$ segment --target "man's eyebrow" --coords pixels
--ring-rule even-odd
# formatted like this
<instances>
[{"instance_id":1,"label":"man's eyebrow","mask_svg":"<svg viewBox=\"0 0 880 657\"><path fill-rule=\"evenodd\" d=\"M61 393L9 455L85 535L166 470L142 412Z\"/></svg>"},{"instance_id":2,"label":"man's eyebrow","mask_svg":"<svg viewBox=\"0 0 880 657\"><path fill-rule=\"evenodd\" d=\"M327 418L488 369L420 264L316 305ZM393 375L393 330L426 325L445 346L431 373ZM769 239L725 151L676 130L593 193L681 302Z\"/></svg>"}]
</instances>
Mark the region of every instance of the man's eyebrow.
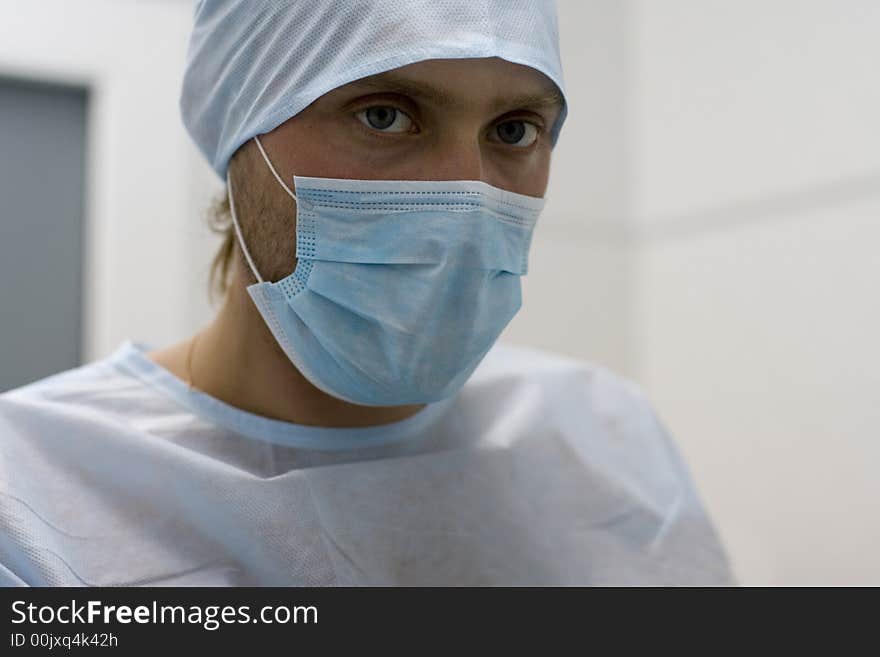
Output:
<instances>
[{"instance_id":1,"label":"man's eyebrow","mask_svg":"<svg viewBox=\"0 0 880 657\"><path fill-rule=\"evenodd\" d=\"M350 82L351 87L360 89L393 92L423 99L442 107L459 107L463 105L459 97L450 93L445 89L437 87L425 82L389 75L379 75ZM495 110L505 107L526 108L536 109L543 108L552 108L561 109L564 103L563 97L557 89L553 88L546 91L533 94L528 93L509 97L494 98L490 103L490 107Z\"/></svg>"}]
</instances>

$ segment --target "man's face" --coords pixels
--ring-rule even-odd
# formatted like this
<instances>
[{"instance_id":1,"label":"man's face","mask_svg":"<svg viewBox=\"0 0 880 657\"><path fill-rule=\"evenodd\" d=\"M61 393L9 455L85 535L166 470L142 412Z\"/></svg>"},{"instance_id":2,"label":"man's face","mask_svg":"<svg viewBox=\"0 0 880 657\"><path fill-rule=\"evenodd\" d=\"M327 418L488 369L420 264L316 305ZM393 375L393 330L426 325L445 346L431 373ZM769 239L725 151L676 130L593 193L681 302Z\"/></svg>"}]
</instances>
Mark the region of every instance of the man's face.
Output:
<instances>
[{"instance_id":1,"label":"man's face","mask_svg":"<svg viewBox=\"0 0 880 657\"><path fill-rule=\"evenodd\" d=\"M260 139L276 169L295 194L293 175L353 179L432 180L480 180L500 188L535 197L543 196L547 186L551 154L550 130L560 110L558 92L552 82L537 70L498 58L426 60L358 80L333 90ZM274 179L251 141L240 149L231 164L233 190L246 241L265 280L276 281L291 273L295 266L295 203Z\"/></svg>"}]
</instances>

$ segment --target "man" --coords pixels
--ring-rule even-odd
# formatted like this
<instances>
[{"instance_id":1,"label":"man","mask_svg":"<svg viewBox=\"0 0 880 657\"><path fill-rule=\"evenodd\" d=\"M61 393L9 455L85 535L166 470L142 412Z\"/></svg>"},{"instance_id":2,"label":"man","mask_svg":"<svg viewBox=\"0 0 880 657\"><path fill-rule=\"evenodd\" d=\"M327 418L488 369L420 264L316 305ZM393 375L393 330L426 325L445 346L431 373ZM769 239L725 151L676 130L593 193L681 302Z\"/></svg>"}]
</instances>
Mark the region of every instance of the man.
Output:
<instances>
[{"instance_id":1,"label":"man","mask_svg":"<svg viewBox=\"0 0 880 657\"><path fill-rule=\"evenodd\" d=\"M551 2L406 2L288 3L203 0L197 7L181 104L185 125L227 187L230 213L224 303L212 322L192 337L159 350L129 341L110 357L12 391L0 397L3 491L0 520L0 580L7 585L485 585L726 584L732 581L723 551L673 444L638 387L596 366L495 341L521 304L519 285L548 179L551 153L566 113L554 9Z\"/></svg>"}]
</instances>

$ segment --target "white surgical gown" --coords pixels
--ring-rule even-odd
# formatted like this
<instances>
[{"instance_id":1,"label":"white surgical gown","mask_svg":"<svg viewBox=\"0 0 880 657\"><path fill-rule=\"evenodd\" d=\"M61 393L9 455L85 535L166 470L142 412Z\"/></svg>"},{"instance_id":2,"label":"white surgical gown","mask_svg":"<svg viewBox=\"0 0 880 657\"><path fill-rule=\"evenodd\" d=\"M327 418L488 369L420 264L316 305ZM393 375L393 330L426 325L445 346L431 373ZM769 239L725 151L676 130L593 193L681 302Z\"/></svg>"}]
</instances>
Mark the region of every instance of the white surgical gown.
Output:
<instances>
[{"instance_id":1,"label":"white surgical gown","mask_svg":"<svg viewBox=\"0 0 880 657\"><path fill-rule=\"evenodd\" d=\"M281 422L245 412L197 391L146 357L149 347L129 340L108 357L0 395L0 585L80 586L97 585L191 586L198 585L412 586L726 585L735 583L724 551L676 448L638 386L598 366L537 350L497 342L459 393L400 422L364 428L324 428Z\"/></svg>"}]
</instances>

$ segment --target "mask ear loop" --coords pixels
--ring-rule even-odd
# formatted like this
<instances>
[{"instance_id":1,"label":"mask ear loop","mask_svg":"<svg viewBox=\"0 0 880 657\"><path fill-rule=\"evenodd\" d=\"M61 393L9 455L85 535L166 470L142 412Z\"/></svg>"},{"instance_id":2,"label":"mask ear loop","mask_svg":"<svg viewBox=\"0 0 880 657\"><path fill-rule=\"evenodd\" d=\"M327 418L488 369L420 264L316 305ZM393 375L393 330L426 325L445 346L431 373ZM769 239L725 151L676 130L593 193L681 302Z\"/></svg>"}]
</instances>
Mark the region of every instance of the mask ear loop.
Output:
<instances>
[{"instance_id":1,"label":"mask ear loop","mask_svg":"<svg viewBox=\"0 0 880 657\"><path fill-rule=\"evenodd\" d=\"M231 176L227 169L227 193L233 225L240 245L250 268L259 283L264 282L257 269L245 242L237 217L232 191Z\"/></svg>"},{"instance_id":2,"label":"mask ear loop","mask_svg":"<svg viewBox=\"0 0 880 657\"><path fill-rule=\"evenodd\" d=\"M227 191L231 214L235 231L249 266L257 280L260 283L264 282L256 267L244 240L242 232L238 221L233 198L231 181L228 169L227 172ZM258 136L254 136L254 140L264 161L277 181L290 196L299 204L300 201L279 175L270 160Z\"/></svg>"},{"instance_id":3,"label":"mask ear loop","mask_svg":"<svg viewBox=\"0 0 880 657\"><path fill-rule=\"evenodd\" d=\"M280 176L277 172L270 160L258 136L255 136L254 139L261 154L263 159L277 181L291 197L299 203L301 202Z\"/></svg>"}]
</instances>

